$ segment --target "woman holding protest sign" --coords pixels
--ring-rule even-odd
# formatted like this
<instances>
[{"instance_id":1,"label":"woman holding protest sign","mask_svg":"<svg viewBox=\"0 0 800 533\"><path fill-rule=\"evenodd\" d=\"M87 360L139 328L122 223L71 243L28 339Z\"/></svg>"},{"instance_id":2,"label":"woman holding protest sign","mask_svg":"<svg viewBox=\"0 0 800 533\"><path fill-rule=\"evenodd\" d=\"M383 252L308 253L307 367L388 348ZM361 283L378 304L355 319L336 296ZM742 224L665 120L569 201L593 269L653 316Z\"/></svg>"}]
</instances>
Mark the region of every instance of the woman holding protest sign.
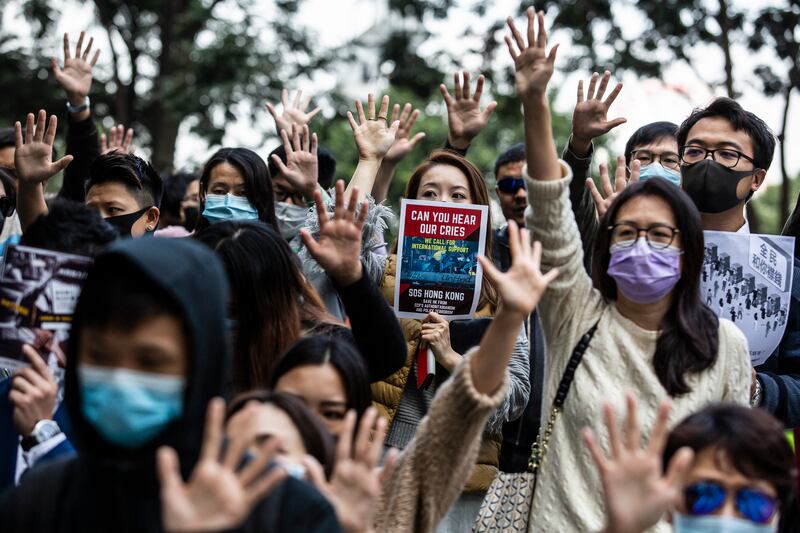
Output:
<instances>
[{"instance_id":1,"label":"woman holding protest sign","mask_svg":"<svg viewBox=\"0 0 800 533\"><path fill-rule=\"evenodd\" d=\"M700 301L699 288L704 242L699 214L686 194L666 181L655 179L627 187L602 218L593 259L594 284L583 268L581 241L569 200L570 169L556 157L546 89L554 68L557 46L547 54L543 12L538 14L538 36L534 29L534 11L528 9L528 43L509 18L513 38L505 38L515 66L517 92L523 104L527 163L527 187L531 208L526 221L533 234L543 241L545 269L558 268L561 274L541 303L540 314L547 344L548 362L545 378L544 406L553 406L546 428L532 454L533 469L537 476L528 531L597 531L604 525L599 475L580 444L580 428L587 426L600 433L603 418L602 403L610 400L618 412L625 403L621 393L609 398L609 392L631 389L640 400L639 423L648 436L656 421L659 402L667 396L674 397L673 421L722 400L746 405L749 399L750 366L746 340L734 325L718 318ZM639 172L639 164L633 163L632 176ZM608 448L608 440L601 440L601 447Z\"/></svg>"},{"instance_id":2,"label":"woman holding protest sign","mask_svg":"<svg viewBox=\"0 0 800 533\"><path fill-rule=\"evenodd\" d=\"M372 386L373 400L390 422L386 445L403 449L411 441L420 422L427 412L437 387L418 387L416 356L420 350L430 346L440 370L435 382L441 384L460 362L465 351L476 345L489 322L485 320L458 321L451 324L442 316L432 312L425 320L400 319L409 351L405 366L388 378ZM507 373L508 392L497 411L490 417L477 465L465 488L471 501L463 506L463 513L457 508L454 514L467 517L462 524L471 523L483 495L497 472L500 432L503 422L515 419L524 409L530 393L528 343L524 328L520 332ZM489 196L483 177L478 169L463 157L452 151L435 151L415 171L409 180L405 197L411 199L489 206ZM388 109L388 97L384 97L376 119L374 98L370 97L367 114L358 101L360 124L350 117L361 159L353 179L344 194L346 200L353 189L370 191L381 160L392 144L393 134L384 120ZM302 233L306 249L299 254L307 261L314 260L325 270L336 270L324 252L327 244L340 240L335 223L328 220L328 212L342 212L344 202L337 193L332 205L323 205L321 196L317 200L318 226L304 229ZM397 266L397 255L383 256L364 251L362 258L364 270L379 283L388 301L394 301ZM475 316L487 320L497 312L497 292L491 280L485 278ZM487 220L485 230L485 247L491 250L492 224ZM458 90L457 99L469 99L476 107L480 104L468 92ZM386 135L369 137L365 132L384 127ZM373 236L365 235L363 240L367 242ZM458 525L453 529L463 531L464 527Z\"/></svg>"}]
</instances>

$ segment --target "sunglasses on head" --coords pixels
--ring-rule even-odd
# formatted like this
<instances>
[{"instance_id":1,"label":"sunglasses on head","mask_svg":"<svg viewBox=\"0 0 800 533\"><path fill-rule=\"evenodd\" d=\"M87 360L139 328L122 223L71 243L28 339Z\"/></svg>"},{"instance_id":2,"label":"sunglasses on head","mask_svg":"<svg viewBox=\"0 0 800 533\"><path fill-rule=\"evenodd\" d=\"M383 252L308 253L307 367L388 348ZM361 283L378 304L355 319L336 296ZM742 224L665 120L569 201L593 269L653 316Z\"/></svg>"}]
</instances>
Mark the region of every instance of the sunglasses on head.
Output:
<instances>
[{"instance_id":1,"label":"sunglasses on head","mask_svg":"<svg viewBox=\"0 0 800 533\"><path fill-rule=\"evenodd\" d=\"M684 489L685 504L689 515L707 515L715 513L725 505L729 490L718 483L710 481L704 481L691 484ZM739 513L746 519L759 524L766 524L774 517L777 507L777 500L763 491L758 489L744 487L735 492L735 505Z\"/></svg>"},{"instance_id":2,"label":"sunglasses on head","mask_svg":"<svg viewBox=\"0 0 800 533\"><path fill-rule=\"evenodd\" d=\"M9 217L14 214L15 208L15 203L14 199L7 196L2 196L4 197L0 197L0 213L5 217Z\"/></svg>"},{"instance_id":3,"label":"sunglasses on head","mask_svg":"<svg viewBox=\"0 0 800 533\"><path fill-rule=\"evenodd\" d=\"M504 193L511 194L515 194L521 189L525 189L525 183L524 178L520 177L506 177L497 182L497 186L500 191Z\"/></svg>"}]
</instances>

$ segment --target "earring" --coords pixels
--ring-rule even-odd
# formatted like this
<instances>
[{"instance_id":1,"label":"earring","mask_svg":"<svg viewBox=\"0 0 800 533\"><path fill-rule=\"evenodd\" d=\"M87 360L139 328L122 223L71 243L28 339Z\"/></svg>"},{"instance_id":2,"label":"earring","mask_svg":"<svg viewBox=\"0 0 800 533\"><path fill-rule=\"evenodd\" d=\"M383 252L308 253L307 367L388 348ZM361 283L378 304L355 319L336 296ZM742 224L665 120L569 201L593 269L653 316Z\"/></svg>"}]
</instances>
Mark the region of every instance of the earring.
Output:
<instances>
[{"instance_id":1,"label":"earring","mask_svg":"<svg viewBox=\"0 0 800 533\"><path fill-rule=\"evenodd\" d=\"M151 231L154 229L150 226L147 226L146 229L146 231L150 232Z\"/></svg>"}]
</instances>

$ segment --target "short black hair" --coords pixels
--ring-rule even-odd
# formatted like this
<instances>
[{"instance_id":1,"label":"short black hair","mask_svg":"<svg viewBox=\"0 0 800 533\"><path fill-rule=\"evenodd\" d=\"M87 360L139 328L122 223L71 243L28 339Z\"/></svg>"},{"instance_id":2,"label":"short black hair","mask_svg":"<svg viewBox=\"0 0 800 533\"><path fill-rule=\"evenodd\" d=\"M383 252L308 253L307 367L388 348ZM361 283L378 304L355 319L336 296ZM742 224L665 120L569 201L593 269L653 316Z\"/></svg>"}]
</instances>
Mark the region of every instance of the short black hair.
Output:
<instances>
[{"instance_id":1,"label":"short black hair","mask_svg":"<svg viewBox=\"0 0 800 533\"><path fill-rule=\"evenodd\" d=\"M644 125L635 131L628 140L626 144L624 153L626 161L626 165L630 166L632 152L638 146L647 145L665 137L670 137L675 138L678 128L677 124L667 121L660 121Z\"/></svg>"},{"instance_id":2,"label":"short black hair","mask_svg":"<svg viewBox=\"0 0 800 533\"><path fill-rule=\"evenodd\" d=\"M115 181L123 184L126 188L135 198L139 207L144 208L153 206L160 207L163 190L163 182L159 175L148 162L132 154L121 154L113 152L96 157L89 170L89 176L86 182L86 192L96 185L110 181Z\"/></svg>"},{"instance_id":3,"label":"short black hair","mask_svg":"<svg viewBox=\"0 0 800 533\"><path fill-rule=\"evenodd\" d=\"M712 405L684 419L670 432L663 454L663 463L665 470L674 455L683 447L691 448L697 454L707 449L715 449L724 453L732 466L744 475L766 481L775 487L781 504L781 513L785 512L793 500L794 480L793 452L784 434L783 425L764 410L734 405Z\"/></svg>"},{"instance_id":4,"label":"short black hair","mask_svg":"<svg viewBox=\"0 0 800 533\"><path fill-rule=\"evenodd\" d=\"M494 166L494 174L496 180L497 178L500 167L507 164L525 161L526 157L523 143L519 143L514 145L501 154L497 159Z\"/></svg>"},{"instance_id":5,"label":"short black hair","mask_svg":"<svg viewBox=\"0 0 800 533\"><path fill-rule=\"evenodd\" d=\"M160 208L161 213L179 219L181 206L184 197L189 184L193 181L199 180L199 174L184 171L166 175L163 180L163 191Z\"/></svg>"},{"instance_id":6,"label":"short black hair","mask_svg":"<svg viewBox=\"0 0 800 533\"><path fill-rule=\"evenodd\" d=\"M117 238L118 234L114 227L103 219L97 210L88 207L84 204L56 197L49 205L49 212L38 217L26 230L21 238L20 244L54 251L92 257L96 256L105 246Z\"/></svg>"},{"instance_id":7,"label":"short black hair","mask_svg":"<svg viewBox=\"0 0 800 533\"><path fill-rule=\"evenodd\" d=\"M331 187L335 177L336 165L336 160L334 156L330 151L320 145L317 150L318 160L318 182L321 188L328 190ZM287 160L285 149L281 144L271 152L267 160L270 176L276 176L280 172L277 166L272 159L271 155L277 155L285 165Z\"/></svg>"},{"instance_id":8,"label":"short black hair","mask_svg":"<svg viewBox=\"0 0 800 533\"><path fill-rule=\"evenodd\" d=\"M754 153L753 157L755 167L767 170L772 162L776 143L774 134L764 121L753 113L745 110L734 100L724 97L714 99L706 108L696 108L680 126L676 135L679 147L684 146L687 140L688 134L692 127L699 121L705 118L720 117L730 122L735 131L744 131L752 140Z\"/></svg>"},{"instance_id":9,"label":"short black hair","mask_svg":"<svg viewBox=\"0 0 800 533\"><path fill-rule=\"evenodd\" d=\"M14 147L16 146L15 139L15 135L14 128L10 127L6 127L4 128L0 128L0 149L5 148L10 146Z\"/></svg>"}]
</instances>

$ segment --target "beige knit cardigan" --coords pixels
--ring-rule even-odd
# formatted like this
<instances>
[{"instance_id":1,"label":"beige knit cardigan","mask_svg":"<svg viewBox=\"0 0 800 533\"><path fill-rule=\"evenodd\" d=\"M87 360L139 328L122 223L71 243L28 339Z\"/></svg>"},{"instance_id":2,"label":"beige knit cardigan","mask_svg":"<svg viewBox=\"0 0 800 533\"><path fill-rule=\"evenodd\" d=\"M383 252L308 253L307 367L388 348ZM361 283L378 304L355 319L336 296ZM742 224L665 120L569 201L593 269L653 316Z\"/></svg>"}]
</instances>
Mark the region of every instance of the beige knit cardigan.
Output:
<instances>
[{"instance_id":1,"label":"beige knit cardigan","mask_svg":"<svg viewBox=\"0 0 800 533\"><path fill-rule=\"evenodd\" d=\"M375 514L373 531L384 533L405 532L424 533L433 531L460 494L477 457L483 429L489 416L503 400L506 387L505 382L490 396L479 393L474 387L471 374L471 359L477 348L467 353L448 381L438 389L427 415L421 423L413 440L399 456L394 471L384 484Z\"/></svg>"}]
</instances>

